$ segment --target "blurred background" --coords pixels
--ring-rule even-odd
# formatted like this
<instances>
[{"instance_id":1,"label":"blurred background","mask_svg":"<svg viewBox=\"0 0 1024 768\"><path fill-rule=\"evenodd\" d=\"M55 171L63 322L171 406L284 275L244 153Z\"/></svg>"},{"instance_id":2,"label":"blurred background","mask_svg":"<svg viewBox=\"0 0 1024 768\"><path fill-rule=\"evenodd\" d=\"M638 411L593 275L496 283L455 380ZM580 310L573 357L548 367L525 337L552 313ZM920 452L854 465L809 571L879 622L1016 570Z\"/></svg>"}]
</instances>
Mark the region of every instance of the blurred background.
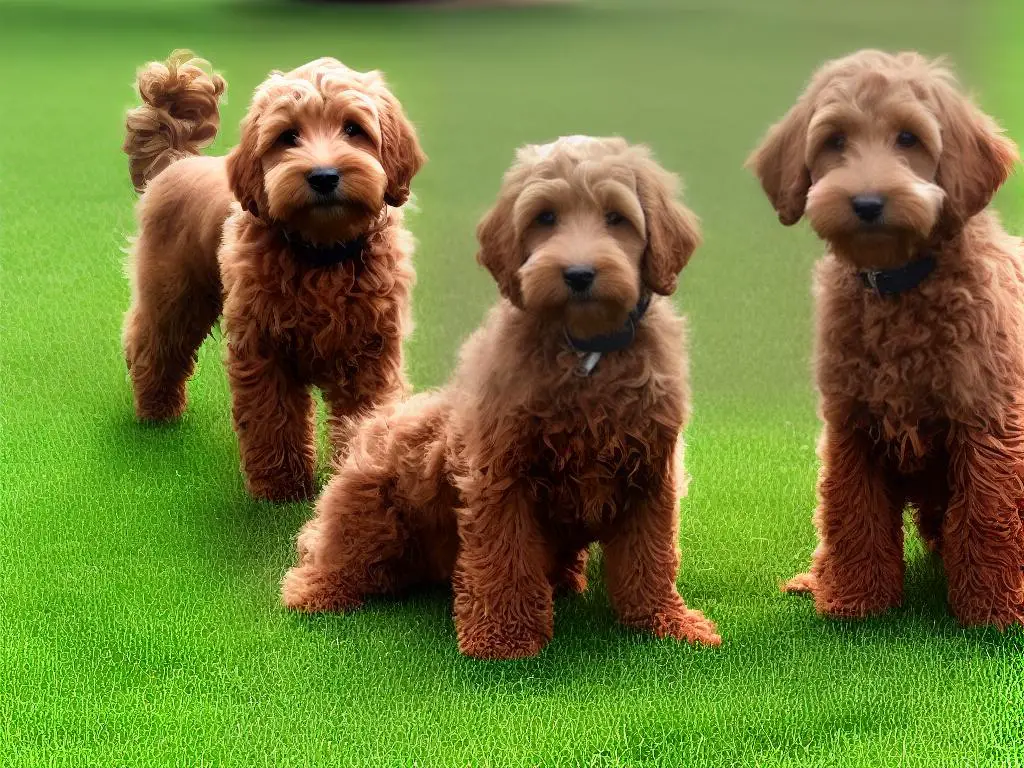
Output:
<instances>
[{"instance_id":1,"label":"blurred background","mask_svg":"<svg viewBox=\"0 0 1024 768\"><path fill-rule=\"evenodd\" d=\"M1022 636L960 632L945 613L940 572L911 542L907 609L856 627L818 622L809 603L780 598L775 584L805 565L811 549L816 423L810 373L810 268L822 248L805 225L783 229L742 162L769 125L784 113L821 62L867 46L947 56L983 107L1024 140L1024 13L1016 0L605 0L521 3L345 3L268 0L0 0L0 629L0 753L9 765L320 764L520 765L877 764L1015 764L1024 723ZM120 146L136 66L183 46L210 60L230 83L215 153L232 147L252 90L269 73L329 54L358 69L382 69L418 129L430 162L413 184L416 205L407 222L419 241L410 370L418 389L445 382L460 344L496 297L495 286L475 261L475 223L490 204L517 145L578 133L618 135L651 145L661 162L686 180L685 200L702 218L705 242L684 274L676 301L689 317L695 416L688 434L691 494L683 507L683 595L718 621L726 644L713 655L641 640L614 627L599 578L588 598L559 604L557 640L539 661L493 668L458 658L445 594L374 607L354 617L300 621L277 608L277 582L292 557L291 537L310 513L308 504L278 508L252 503L242 491L219 334L203 347L186 418L166 430L135 425L118 337L129 290L121 270L135 199ZM996 202L1012 232L1024 225L1020 179L1013 179Z\"/></svg>"}]
</instances>

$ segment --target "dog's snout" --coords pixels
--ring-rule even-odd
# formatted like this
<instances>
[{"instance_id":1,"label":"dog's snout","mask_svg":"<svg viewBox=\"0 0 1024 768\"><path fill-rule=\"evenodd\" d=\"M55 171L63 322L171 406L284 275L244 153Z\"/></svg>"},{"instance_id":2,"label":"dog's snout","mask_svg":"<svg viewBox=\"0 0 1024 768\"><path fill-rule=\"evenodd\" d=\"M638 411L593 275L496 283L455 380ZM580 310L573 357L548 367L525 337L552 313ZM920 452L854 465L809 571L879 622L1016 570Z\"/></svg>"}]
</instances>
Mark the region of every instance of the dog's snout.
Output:
<instances>
[{"instance_id":1,"label":"dog's snout","mask_svg":"<svg viewBox=\"0 0 1024 768\"><path fill-rule=\"evenodd\" d=\"M590 288L594 281L596 275L596 271L593 267L581 265L575 265L563 269L563 278L566 284L573 292L580 293L584 292Z\"/></svg>"},{"instance_id":2,"label":"dog's snout","mask_svg":"<svg viewBox=\"0 0 1024 768\"><path fill-rule=\"evenodd\" d=\"M334 191L340 183L340 174L336 168L328 167L318 167L307 173L307 181L310 187L319 194L328 194Z\"/></svg>"},{"instance_id":3,"label":"dog's snout","mask_svg":"<svg viewBox=\"0 0 1024 768\"><path fill-rule=\"evenodd\" d=\"M851 198L851 202L854 212L861 221L865 223L873 223L877 221L881 218L885 204L885 199L882 195L868 194L863 195L856 195Z\"/></svg>"}]
</instances>

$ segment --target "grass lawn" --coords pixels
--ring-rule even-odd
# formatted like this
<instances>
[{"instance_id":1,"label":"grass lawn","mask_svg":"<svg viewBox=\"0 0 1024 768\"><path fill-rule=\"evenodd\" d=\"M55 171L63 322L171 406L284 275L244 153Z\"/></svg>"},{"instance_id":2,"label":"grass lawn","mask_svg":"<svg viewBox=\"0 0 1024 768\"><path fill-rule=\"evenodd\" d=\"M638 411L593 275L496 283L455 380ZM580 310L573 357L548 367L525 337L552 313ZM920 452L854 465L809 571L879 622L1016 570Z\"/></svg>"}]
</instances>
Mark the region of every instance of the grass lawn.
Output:
<instances>
[{"instance_id":1,"label":"grass lawn","mask_svg":"<svg viewBox=\"0 0 1024 768\"><path fill-rule=\"evenodd\" d=\"M1024 632L962 631L946 614L942 573L911 536L905 607L877 620L845 625L817 619L810 602L779 595L778 582L807 564L813 542L816 419L810 377L810 267L821 248L805 226L782 229L741 162L821 60L865 45L950 53L984 104L1024 140L1024 59L1017 40L1024 16L1017 3L874 0L645 0L482 10L342 8L261 0L42 0L0 1L0 650L0 761L4 765L424 765L1020 765L1024 760ZM301 619L279 609L276 589L310 505L272 506L249 501L240 478L219 335L204 345L186 417L174 427L136 425L118 335L129 292L121 267L135 198L119 146L135 66L183 45L196 49L225 73L231 87L218 149L230 147L253 87L270 71L330 53L359 68L382 67L418 125L431 162L414 184L420 210L409 221L419 240L415 336L409 344L410 371L419 388L445 381L461 341L494 299L496 288L474 261L474 223L489 204L516 145L569 133L617 133L652 144L663 163L686 176L689 203L703 218L706 242L684 274L678 301L690 316L695 414L688 434L691 495L682 507L682 594L718 622L725 643L712 652L638 636L616 626L598 577L586 597L557 602L556 638L538 660L483 664L458 655L447 594L428 594L401 604L380 602L353 616ZM1009 226L1024 229L1022 185L1017 181L998 200Z\"/></svg>"}]
</instances>

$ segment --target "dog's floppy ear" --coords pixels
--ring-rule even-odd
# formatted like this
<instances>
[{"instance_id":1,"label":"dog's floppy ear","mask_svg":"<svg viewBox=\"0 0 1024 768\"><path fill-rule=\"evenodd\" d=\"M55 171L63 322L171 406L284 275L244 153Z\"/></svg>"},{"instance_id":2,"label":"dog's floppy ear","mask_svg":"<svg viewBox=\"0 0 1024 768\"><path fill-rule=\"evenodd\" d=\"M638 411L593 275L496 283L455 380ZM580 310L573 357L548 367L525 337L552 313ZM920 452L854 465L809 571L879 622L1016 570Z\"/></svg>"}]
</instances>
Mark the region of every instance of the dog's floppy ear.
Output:
<instances>
[{"instance_id":1,"label":"dog's floppy ear","mask_svg":"<svg viewBox=\"0 0 1024 768\"><path fill-rule=\"evenodd\" d=\"M645 217L647 244L643 257L642 274L645 285L657 294L670 295L675 291L678 275L688 262L690 257L701 241L699 222L696 216L676 199L679 183L677 177L663 169L645 154L639 161L637 185L638 193Z\"/></svg>"},{"instance_id":2,"label":"dog's floppy ear","mask_svg":"<svg viewBox=\"0 0 1024 768\"><path fill-rule=\"evenodd\" d=\"M998 124L969 100L944 84L937 92L941 115L942 151L939 160L936 181L947 194L939 225L947 233L959 231L965 222L985 208L1001 185L1006 181L1019 157L1017 145L1006 136Z\"/></svg>"},{"instance_id":3,"label":"dog's floppy ear","mask_svg":"<svg viewBox=\"0 0 1024 768\"><path fill-rule=\"evenodd\" d=\"M258 133L258 113L253 108L242 123L240 143L228 154L226 163L228 180L234 195L244 209L257 217L266 216L268 207L266 196L261 159L257 151Z\"/></svg>"},{"instance_id":4,"label":"dog's floppy ear","mask_svg":"<svg viewBox=\"0 0 1024 768\"><path fill-rule=\"evenodd\" d=\"M513 219L515 195L506 193L501 196L493 208L485 214L476 231L479 247L476 260L489 271L497 283L501 294L522 309L523 301L518 275L518 270L522 263L521 247Z\"/></svg>"},{"instance_id":5,"label":"dog's floppy ear","mask_svg":"<svg viewBox=\"0 0 1024 768\"><path fill-rule=\"evenodd\" d=\"M756 174L766 195L775 209L782 224L788 226L795 224L803 215L811 182L809 170L806 165L805 152L808 128L812 111L807 97L802 97L777 124L771 127L762 142L747 160L746 166Z\"/></svg>"},{"instance_id":6,"label":"dog's floppy ear","mask_svg":"<svg viewBox=\"0 0 1024 768\"><path fill-rule=\"evenodd\" d=\"M405 115L397 99L388 91L382 90L380 94L380 122L382 137L381 162L387 176L388 181L384 202L393 207L403 206L409 197L411 180L426 162L427 158L420 146L415 128Z\"/></svg>"}]
</instances>

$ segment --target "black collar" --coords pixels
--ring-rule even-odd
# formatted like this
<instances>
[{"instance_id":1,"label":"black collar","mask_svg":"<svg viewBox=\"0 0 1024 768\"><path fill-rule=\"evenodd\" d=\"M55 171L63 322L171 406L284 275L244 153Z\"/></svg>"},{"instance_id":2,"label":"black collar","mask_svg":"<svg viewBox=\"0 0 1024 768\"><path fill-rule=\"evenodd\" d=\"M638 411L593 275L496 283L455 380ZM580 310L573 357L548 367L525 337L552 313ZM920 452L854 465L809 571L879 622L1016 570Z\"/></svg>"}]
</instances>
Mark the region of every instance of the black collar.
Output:
<instances>
[{"instance_id":1,"label":"black collar","mask_svg":"<svg viewBox=\"0 0 1024 768\"><path fill-rule=\"evenodd\" d=\"M922 257L896 268L879 270L865 270L858 273L861 281L864 286L874 291L879 297L894 296L913 289L921 283L933 272L937 265L935 255L927 251Z\"/></svg>"},{"instance_id":2,"label":"black collar","mask_svg":"<svg viewBox=\"0 0 1024 768\"><path fill-rule=\"evenodd\" d=\"M577 373L582 376L587 376L591 373L603 354L620 350L629 346L635 339L637 325L648 310L652 297L650 291L645 291L636 305L629 315L624 326L620 330L583 339L576 338L566 329L565 334L568 344L581 357Z\"/></svg>"},{"instance_id":3,"label":"black collar","mask_svg":"<svg viewBox=\"0 0 1024 768\"><path fill-rule=\"evenodd\" d=\"M319 267L327 267L351 260L355 260L362 256L367 244L365 235L361 235L349 241L321 245L308 242L295 233L282 230L284 238L289 248L299 260L310 266Z\"/></svg>"}]
</instances>

